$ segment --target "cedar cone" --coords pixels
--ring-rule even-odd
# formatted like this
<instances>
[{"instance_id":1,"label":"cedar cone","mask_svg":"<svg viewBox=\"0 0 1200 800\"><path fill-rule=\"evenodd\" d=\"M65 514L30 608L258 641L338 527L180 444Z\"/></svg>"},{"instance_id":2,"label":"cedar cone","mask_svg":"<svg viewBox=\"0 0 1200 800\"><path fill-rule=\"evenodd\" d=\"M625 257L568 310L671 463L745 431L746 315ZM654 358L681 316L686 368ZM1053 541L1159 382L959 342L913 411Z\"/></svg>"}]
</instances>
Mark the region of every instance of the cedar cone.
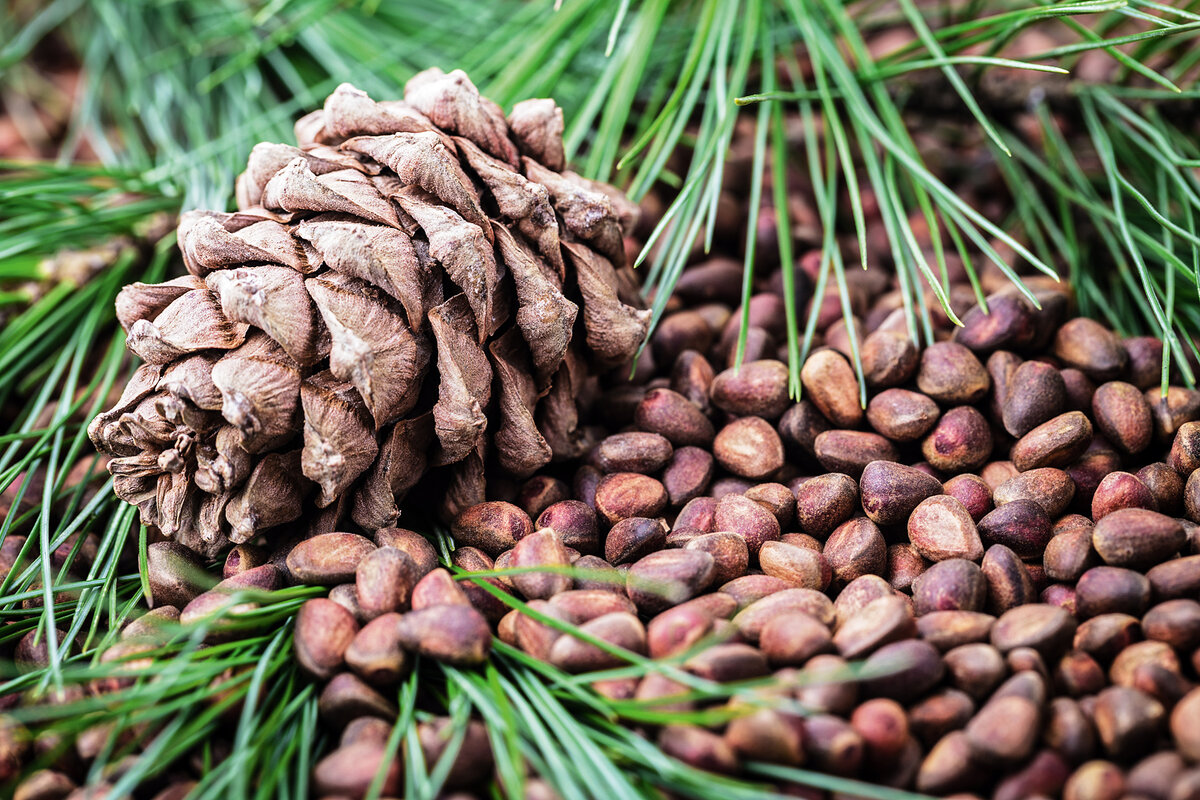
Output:
<instances>
[{"instance_id":1,"label":"cedar cone","mask_svg":"<svg viewBox=\"0 0 1200 800\"><path fill-rule=\"evenodd\" d=\"M178 224L178 243L189 274L158 285L134 284L123 289L115 304L130 350L143 360L115 406L92 421L88 435L108 455L117 495L138 506L143 523L208 556L290 522L311 534L334 530L347 519L370 531L396 524L401 499L421 480L435 477L443 519L485 499L485 464L522 478L552 461L577 458L588 446L578 417L598 373L629 362L647 332L648 319L625 259L623 233L636 221L637 208L613 188L565 171L562 112L550 99L524 100L505 118L500 107L481 96L464 73L430 69L408 81L403 101L376 102L346 83L294 126L299 146L263 143L254 148L236 189L238 212L187 211Z\"/></svg>"}]
</instances>

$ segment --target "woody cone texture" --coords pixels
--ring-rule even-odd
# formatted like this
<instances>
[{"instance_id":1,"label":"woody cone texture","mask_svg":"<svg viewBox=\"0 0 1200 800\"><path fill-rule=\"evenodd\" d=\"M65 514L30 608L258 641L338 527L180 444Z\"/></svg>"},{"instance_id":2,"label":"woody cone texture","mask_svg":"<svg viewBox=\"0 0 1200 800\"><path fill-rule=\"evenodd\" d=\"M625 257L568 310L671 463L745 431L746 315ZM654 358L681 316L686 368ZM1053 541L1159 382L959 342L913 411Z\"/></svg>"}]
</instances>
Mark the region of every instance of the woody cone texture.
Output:
<instances>
[{"instance_id":1,"label":"woody cone texture","mask_svg":"<svg viewBox=\"0 0 1200 800\"><path fill-rule=\"evenodd\" d=\"M522 478L551 461L577 457L588 447L578 417L598 373L630 361L649 323L625 260L623 234L635 222L636 208L611 186L593 183L565 169L561 111L550 99L519 102L508 117L461 73L431 69L408 82L404 100L377 102L346 84L295 125L298 146L259 143L237 183L238 212L192 211L181 218L177 237L189 275L157 285L134 284L123 289L115 305L130 348L142 361L116 405L93 421L88 434L110 460L117 495L139 507L142 522L208 556L283 525L324 533L349 520L370 531L395 524L402 499L422 480L432 483L444 518L484 499L486 469Z\"/></svg>"}]
</instances>

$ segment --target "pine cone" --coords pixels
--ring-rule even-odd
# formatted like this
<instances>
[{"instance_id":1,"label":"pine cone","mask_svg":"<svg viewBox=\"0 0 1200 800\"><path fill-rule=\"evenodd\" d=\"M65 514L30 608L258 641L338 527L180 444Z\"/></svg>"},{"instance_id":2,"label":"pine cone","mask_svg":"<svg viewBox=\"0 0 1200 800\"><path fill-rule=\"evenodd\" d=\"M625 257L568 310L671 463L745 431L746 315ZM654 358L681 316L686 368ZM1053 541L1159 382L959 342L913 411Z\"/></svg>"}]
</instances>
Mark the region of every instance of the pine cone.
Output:
<instances>
[{"instance_id":1,"label":"pine cone","mask_svg":"<svg viewBox=\"0 0 1200 800\"><path fill-rule=\"evenodd\" d=\"M550 99L519 102L508 118L461 73L430 69L409 81L403 101L377 102L345 83L294 127L299 145L258 144L237 184L238 212L185 212L177 236L189 275L158 285L132 284L121 292L115 305L131 351L143 360L116 406L95 418L88 431L96 447L110 455L116 494L139 506L142 522L208 556L290 522L313 534L333 530L348 519L368 531L395 525L403 497L422 482L438 493L442 518L485 499L485 468L524 478L552 461L574 459L586 449L578 415L596 374L629 361L646 334L649 315L630 288L623 238L638 210L616 190L565 171L561 111Z\"/></svg>"}]
</instances>

